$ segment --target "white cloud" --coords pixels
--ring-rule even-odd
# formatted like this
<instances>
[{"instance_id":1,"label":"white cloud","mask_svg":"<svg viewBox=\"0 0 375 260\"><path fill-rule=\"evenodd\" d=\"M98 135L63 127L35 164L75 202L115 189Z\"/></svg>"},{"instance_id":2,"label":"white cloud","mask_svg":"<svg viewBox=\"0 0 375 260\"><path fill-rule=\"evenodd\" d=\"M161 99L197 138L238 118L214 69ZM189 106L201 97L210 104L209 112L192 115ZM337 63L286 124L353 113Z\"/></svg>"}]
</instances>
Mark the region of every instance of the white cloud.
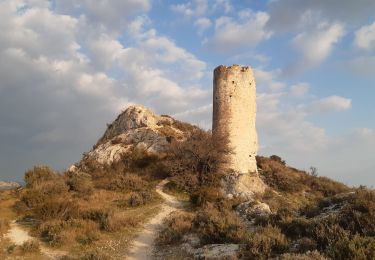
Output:
<instances>
[{"instance_id":1,"label":"white cloud","mask_svg":"<svg viewBox=\"0 0 375 260\"><path fill-rule=\"evenodd\" d=\"M214 7L213 5L214 9L222 10L226 13L228 13L234 10L234 7L232 5L231 0L215 0Z\"/></svg>"},{"instance_id":2,"label":"white cloud","mask_svg":"<svg viewBox=\"0 0 375 260\"><path fill-rule=\"evenodd\" d=\"M58 10L65 13L78 13L88 20L88 24L93 25L99 31L98 25L104 26L108 30L119 30L124 28L128 19L137 14L147 12L151 7L151 2L148 0L111 0L109 5L108 0L97 0L93 1L89 0L56 0L55 2L57 11Z\"/></svg>"},{"instance_id":3,"label":"white cloud","mask_svg":"<svg viewBox=\"0 0 375 260\"><path fill-rule=\"evenodd\" d=\"M309 31L303 32L294 37L293 42L292 42L295 49L301 54L301 58L293 64L288 68L286 70L287 73L293 73L313 67L319 64L323 61L329 56L332 51L335 44L338 43L345 33L343 24L337 23L329 24L327 23L320 23L314 28Z\"/></svg>"},{"instance_id":4,"label":"white cloud","mask_svg":"<svg viewBox=\"0 0 375 260\"><path fill-rule=\"evenodd\" d=\"M352 105L351 99L346 98L339 96L329 96L331 97L326 97L319 100L315 101L307 107L307 111L309 112L316 113L337 112L344 111L349 109L353 106Z\"/></svg>"},{"instance_id":5,"label":"white cloud","mask_svg":"<svg viewBox=\"0 0 375 260\"><path fill-rule=\"evenodd\" d=\"M265 29L265 25L269 19L269 15L264 12L254 12L251 10L247 9L238 13L238 18L236 19L232 17L222 16L215 21L215 31L213 37L207 43L220 51L229 51L241 49L248 47L255 47L260 42L267 39L271 36L271 33Z\"/></svg>"},{"instance_id":6,"label":"white cloud","mask_svg":"<svg viewBox=\"0 0 375 260\"><path fill-rule=\"evenodd\" d=\"M253 69L256 80L258 90L260 88L264 90L266 86L269 90L274 91L278 91L282 89L286 86L286 84L277 80L281 73L281 70L277 69L278 70L269 71L259 68L255 68Z\"/></svg>"},{"instance_id":7,"label":"white cloud","mask_svg":"<svg viewBox=\"0 0 375 260\"><path fill-rule=\"evenodd\" d=\"M198 34L201 34L209 28L210 28L212 24L211 20L205 17L201 18L200 18L194 22L194 24L197 28L198 30Z\"/></svg>"},{"instance_id":8,"label":"white cloud","mask_svg":"<svg viewBox=\"0 0 375 260\"><path fill-rule=\"evenodd\" d=\"M314 16L313 21L318 22L322 20L335 21L340 21L344 23L349 23L353 25L359 25L366 21L369 17L373 17L373 11L375 8L375 1L371 0L328 0L281 0L279 1L269 1L269 6L270 19L268 25L273 31L293 31L301 27L306 25L307 20Z\"/></svg>"},{"instance_id":9,"label":"white cloud","mask_svg":"<svg viewBox=\"0 0 375 260\"><path fill-rule=\"evenodd\" d=\"M305 95L308 91L310 87L308 83L298 83L300 84L292 85L290 88L290 94L293 96L297 97L301 97Z\"/></svg>"},{"instance_id":10,"label":"white cloud","mask_svg":"<svg viewBox=\"0 0 375 260\"><path fill-rule=\"evenodd\" d=\"M87 1L58 1L56 10L40 1L20 6L21 0L0 1L0 79L0 116L2 124L12 127L0 127L0 172L17 173L20 179L23 170L33 164L46 163L61 169L79 159L82 152L91 148L110 120L130 103L141 103L160 113L181 112L210 103L211 95L198 84L206 72L206 64L165 36L161 35L153 28L144 29L152 24L145 14L131 22L123 23L131 18L131 14L148 9L147 1L114 1L113 6L103 6L104 1L95 2ZM126 47L119 39L119 34L126 36L129 43ZM9 139L10 130L17 135L17 140ZM17 162L11 164L12 158L17 158ZM121 28L127 27L126 35ZM99 7L104 7L103 12L99 12ZM90 24L91 19L98 19Z\"/></svg>"},{"instance_id":11,"label":"white cloud","mask_svg":"<svg viewBox=\"0 0 375 260\"><path fill-rule=\"evenodd\" d=\"M324 129L313 124L307 118L308 114L305 109L302 109L300 104L293 104L287 101L288 97L288 92L284 91L288 84L279 80L280 74L280 70L269 71L259 68L255 68L254 71L257 82L257 127L260 139L261 149L259 154L272 154L289 155L293 157L294 153L301 154L309 153L315 150L324 148L329 142L329 138L326 134ZM305 83L299 83L294 86L303 86L308 85ZM281 88L275 88L275 86L281 85Z\"/></svg>"},{"instance_id":12,"label":"white cloud","mask_svg":"<svg viewBox=\"0 0 375 260\"><path fill-rule=\"evenodd\" d=\"M371 24L366 26L361 27L355 34L355 45L359 48L365 49L367 50L374 49L375 47L375 22Z\"/></svg>"},{"instance_id":13,"label":"white cloud","mask_svg":"<svg viewBox=\"0 0 375 260\"><path fill-rule=\"evenodd\" d=\"M171 10L177 13L181 14L187 18L204 16L208 10L209 5L208 4L208 0L194 0L188 2L184 4L178 4L172 5L170 6Z\"/></svg>"},{"instance_id":14,"label":"white cloud","mask_svg":"<svg viewBox=\"0 0 375 260\"><path fill-rule=\"evenodd\" d=\"M91 53L90 57L92 62L99 69L103 69L105 70L110 68L122 52L123 50L123 45L119 41L112 38L107 35L103 35L98 38L91 41L87 44Z\"/></svg>"}]
</instances>

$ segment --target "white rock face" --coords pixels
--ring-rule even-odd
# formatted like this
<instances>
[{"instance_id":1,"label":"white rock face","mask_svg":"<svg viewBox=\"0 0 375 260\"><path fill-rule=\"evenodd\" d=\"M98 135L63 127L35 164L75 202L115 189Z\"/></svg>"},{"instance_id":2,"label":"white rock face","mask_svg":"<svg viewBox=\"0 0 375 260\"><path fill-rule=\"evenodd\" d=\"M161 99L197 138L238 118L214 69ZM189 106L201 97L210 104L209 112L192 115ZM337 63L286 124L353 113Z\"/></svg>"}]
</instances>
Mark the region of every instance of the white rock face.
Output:
<instances>
[{"instance_id":1,"label":"white rock face","mask_svg":"<svg viewBox=\"0 0 375 260\"><path fill-rule=\"evenodd\" d=\"M206 245L203 247L196 250L194 255L194 259L215 260L224 260L234 259L232 260L239 259L237 255L239 251L240 247L238 244L212 244L210 245Z\"/></svg>"},{"instance_id":2,"label":"white rock face","mask_svg":"<svg viewBox=\"0 0 375 260\"><path fill-rule=\"evenodd\" d=\"M250 220L251 219L257 217L262 217L267 216L271 214L271 210L268 204L257 201L247 201L238 205L236 209L240 214L243 217Z\"/></svg>"},{"instance_id":3,"label":"white rock face","mask_svg":"<svg viewBox=\"0 0 375 260\"><path fill-rule=\"evenodd\" d=\"M113 123L109 125L106 131L95 147L90 152L86 153L82 161L89 160L94 160L100 164L105 165L109 165L118 161L125 155L136 149L142 150L151 155L163 156L169 146L171 138L183 138L184 133L172 125L177 121L172 118L167 116L160 116L148 109L142 106L131 106L121 113ZM76 172L80 168L74 165L68 169L72 172Z\"/></svg>"},{"instance_id":4,"label":"white rock face","mask_svg":"<svg viewBox=\"0 0 375 260\"><path fill-rule=\"evenodd\" d=\"M20 187L20 184L15 182L8 182L0 181L0 190L4 190L15 189Z\"/></svg>"},{"instance_id":5,"label":"white rock face","mask_svg":"<svg viewBox=\"0 0 375 260\"><path fill-rule=\"evenodd\" d=\"M99 141L99 143L107 141L131 129L136 129L146 127L153 129L156 129L160 127L160 125L168 124L172 124L175 120L171 118L166 116L159 116L147 108L138 105L136 106L131 106L126 109L123 113L121 113L113 123L109 125L107 130L103 136Z\"/></svg>"}]
</instances>

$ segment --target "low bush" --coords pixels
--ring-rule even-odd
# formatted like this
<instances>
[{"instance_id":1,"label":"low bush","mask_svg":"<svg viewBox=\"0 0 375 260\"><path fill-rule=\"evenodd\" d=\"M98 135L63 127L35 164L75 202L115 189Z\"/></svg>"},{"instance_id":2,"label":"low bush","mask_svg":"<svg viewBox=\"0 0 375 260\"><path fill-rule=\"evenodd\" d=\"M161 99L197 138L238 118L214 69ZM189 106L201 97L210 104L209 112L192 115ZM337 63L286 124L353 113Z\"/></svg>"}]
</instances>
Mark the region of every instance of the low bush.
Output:
<instances>
[{"instance_id":1,"label":"low bush","mask_svg":"<svg viewBox=\"0 0 375 260\"><path fill-rule=\"evenodd\" d=\"M97 229L86 229L84 230L78 234L77 234L76 238L77 242L78 242L83 245L87 245L91 244L96 241L99 240L100 235Z\"/></svg>"},{"instance_id":2,"label":"low bush","mask_svg":"<svg viewBox=\"0 0 375 260\"><path fill-rule=\"evenodd\" d=\"M279 157L274 155L270 158L259 156L257 156L257 164L261 174L264 178L267 185L281 192L293 193L305 191L308 191L317 197L330 196L341 193L350 191L350 188L341 183L329 179L325 177L318 177L312 176L304 171L300 171L296 169L286 166L284 161Z\"/></svg>"},{"instance_id":3,"label":"low bush","mask_svg":"<svg viewBox=\"0 0 375 260\"><path fill-rule=\"evenodd\" d=\"M79 172L81 173L71 173L67 174L68 180L67 179L67 184L69 187L69 189L83 195L89 195L93 192L94 186L93 184L91 175L84 173Z\"/></svg>"},{"instance_id":4,"label":"low bush","mask_svg":"<svg viewBox=\"0 0 375 260\"><path fill-rule=\"evenodd\" d=\"M357 233L361 235L368 236L375 236L375 191L363 188L361 188L356 190L355 194L348 199L346 204L340 213L338 217L338 223L345 229L349 230L353 234Z\"/></svg>"},{"instance_id":5,"label":"low bush","mask_svg":"<svg viewBox=\"0 0 375 260\"><path fill-rule=\"evenodd\" d=\"M246 253L249 258L254 259L268 259L274 255L283 253L287 251L288 247L288 242L285 236L281 232L279 228L274 227L270 226L266 226L259 229L253 234L250 235L248 240L247 247L247 251Z\"/></svg>"},{"instance_id":6,"label":"low bush","mask_svg":"<svg viewBox=\"0 0 375 260\"><path fill-rule=\"evenodd\" d=\"M112 259L111 257L103 252L102 253L99 249L95 249L95 250L90 251L84 254L80 259L81 260L108 260Z\"/></svg>"},{"instance_id":7,"label":"low bush","mask_svg":"<svg viewBox=\"0 0 375 260\"><path fill-rule=\"evenodd\" d=\"M20 244L20 248L23 253L35 253L40 252L40 246L38 242L34 240L30 240L25 242L21 245Z\"/></svg>"},{"instance_id":8,"label":"low bush","mask_svg":"<svg viewBox=\"0 0 375 260\"><path fill-rule=\"evenodd\" d=\"M196 127L184 141L180 142L176 141L172 141L170 149L165 163L174 182L182 181L176 185L179 187L184 187L185 190L191 192L201 188L203 186L218 186L221 178L221 175L218 169L224 169L227 163L223 154L228 153L231 151L228 145L227 138L222 137L214 141L211 132L205 131Z\"/></svg>"},{"instance_id":9,"label":"low bush","mask_svg":"<svg viewBox=\"0 0 375 260\"><path fill-rule=\"evenodd\" d=\"M25 174L25 178L26 185L27 187L31 187L37 184L43 183L43 182L51 180L54 180L57 176L54 171L47 166L34 166L32 169L28 170Z\"/></svg>"},{"instance_id":10,"label":"low bush","mask_svg":"<svg viewBox=\"0 0 375 260\"><path fill-rule=\"evenodd\" d=\"M123 192L140 191L144 190L147 186L148 188L148 183L143 180L142 178L137 175L133 174L119 174L117 175L111 177L113 177L110 181L110 182L106 188L110 190Z\"/></svg>"},{"instance_id":11,"label":"low bush","mask_svg":"<svg viewBox=\"0 0 375 260\"><path fill-rule=\"evenodd\" d=\"M202 206L210 202L217 202L223 199L223 196L222 191L220 187L204 186L202 186L191 194L190 197L190 201L193 205L201 207Z\"/></svg>"},{"instance_id":12,"label":"low bush","mask_svg":"<svg viewBox=\"0 0 375 260\"><path fill-rule=\"evenodd\" d=\"M56 197L62 197L66 196L69 189L65 182L61 176L54 178L54 181L50 180L43 182L34 183L32 188L27 189L21 197L21 201L25 203L25 205L31 208L34 208L43 204L50 199Z\"/></svg>"},{"instance_id":13,"label":"low bush","mask_svg":"<svg viewBox=\"0 0 375 260\"><path fill-rule=\"evenodd\" d=\"M151 193L146 191L141 191L143 192L132 192L129 194L128 205L128 206L133 207L144 205L152 199L152 197Z\"/></svg>"},{"instance_id":14,"label":"low bush","mask_svg":"<svg viewBox=\"0 0 375 260\"><path fill-rule=\"evenodd\" d=\"M319 251L315 250L313 251L307 252L303 254L287 253L282 255L277 259L284 260L327 260Z\"/></svg>"},{"instance_id":15,"label":"low bush","mask_svg":"<svg viewBox=\"0 0 375 260\"><path fill-rule=\"evenodd\" d=\"M48 243L52 246L59 246L63 244L65 239L64 235L62 231L67 228L66 224L67 223L61 220L49 220L51 221L46 221L39 224L37 228L37 233L42 239L44 241Z\"/></svg>"},{"instance_id":16,"label":"low bush","mask_svg":"<svg viewBox=\"0 0 375 260\"><path fill-rule=\"evenodd\" d=\"M73 241L75 240L84 245L89 244L97 240L100 236L99 231L98 224L90 220L76 219L72 219L67 221L57 220L52 220L43 222L38 225L36 229L36 235L40 236L42 240L46 242L52 246L56 246L58 247Z\"/></svg>"},{"instance_id":17,"label":"low bush","mask_svg":"<svg viewBox=\"0 0 375 260\"><path fill-rule=\"evenodd\" d=\"M42 203L38 204L33 210L34 216L41 220L48 220L55 219L66 220L79 217L80 212L79 205L75 201L68 198L56 198L52 197L52 198L47 199Z\"/></svg>"},{"instance_id":18,"label":"low bush","mask_svg":"<svg viewBox=\"0 0 375 260\"><path fill-rule=\"evenodd\" d=\"M0 219L0 236L5 233L6 233L9 228L9 221L5 219Z\"/></svg>"},{"instance_id":19,"label":"low bush","mask_svg":"<svg viewBox=\"0 0 375 260\"><path fill-rule=\"evenodd\" d=\"M207 203L202 209L198 211L196 216L193 221L193 230L200 236L201 240L204 244L221 243L242 243L246 235L246 229L243 223L236 213L233 210L222 207L220 208L215 207L212 203Z\"/></svg>"},{"instance_id":20,"label":"low bush","mask_svg":"<svg viewBox=\"0 0 375 260\"><path fill-rule=\"evenodd\" d=\"M303 253L310 251L313 251L317 249L317 243L313 239L305 237L302 238L297 240L296 243L296 247L298 251L298 252Z\"/></svg>"},{"instance_id":21,"label":"low bush","mask_svg":"<svg viewBox=\"0 0 375 260\"><path fill-rule=\"evenodd\" d=\"M194 215L191 213L178 213L176 214L175 214L165 222L165 227L160 231L157 239L157 243L160 245L168 245L178 243L180 242L184 235L191 231Z\"/></svg>"},{"instance_id":22,"label":"low bush","mask_svg":"<svg viewBox=\"0 0 375 260\"><path fill-rule=\"evenodd\" d=\"M122 228L127 221L117 212L111 209L97 209L93 208L95 209L90 209L85 212L82 213L83 218L91 220L97 223L98 223L100 229L104 231L112 232L117 231Z\"/></svg>"},{"instance_id":23,"label":"low bush","mask_svg":"<svg viewBox=\"0 0 375 260\"><path fill-rule=\"evenodd\" d=\"M340 260L353 259L375 259L375 238L371 237L363 237L356 235L351 238L347 237L343 237L339 239L330 245L326 250L326 255L334 259Z\"/></svg>"}]
</instances>

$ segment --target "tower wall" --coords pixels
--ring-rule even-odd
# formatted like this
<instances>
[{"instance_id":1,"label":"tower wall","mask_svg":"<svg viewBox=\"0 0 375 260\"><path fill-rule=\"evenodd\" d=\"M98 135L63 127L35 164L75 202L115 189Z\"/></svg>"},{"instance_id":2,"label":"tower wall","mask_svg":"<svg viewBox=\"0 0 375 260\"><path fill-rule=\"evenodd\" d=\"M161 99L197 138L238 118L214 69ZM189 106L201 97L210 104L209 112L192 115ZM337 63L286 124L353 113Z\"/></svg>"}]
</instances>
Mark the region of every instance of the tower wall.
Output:
<instances>
[{"instance_id":1,"label":"tower wall","mask_svg":"<svg viewBox=\"0 0 375 260\"><path fill-rule=\"evenodd\" d=\"M229 145L233 152L225 155L229 164L226 166L234 171L242 174L253 173L257 173L256 156L258 149L258 144L256 126L256 84L251 67L242 67L238 65L227 67L221 65L214 70L213 111L213 134L217 136L227 136L229 140Z\"/></svg>"}]
</instances>

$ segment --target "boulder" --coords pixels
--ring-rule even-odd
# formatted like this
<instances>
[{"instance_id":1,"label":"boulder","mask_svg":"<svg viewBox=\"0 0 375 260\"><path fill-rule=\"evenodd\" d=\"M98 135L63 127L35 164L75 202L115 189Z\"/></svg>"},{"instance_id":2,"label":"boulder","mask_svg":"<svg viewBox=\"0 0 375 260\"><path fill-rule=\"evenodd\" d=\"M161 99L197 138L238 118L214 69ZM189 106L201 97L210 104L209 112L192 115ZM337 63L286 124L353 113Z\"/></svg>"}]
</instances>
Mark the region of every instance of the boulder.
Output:
<instances>
[{"instance_id":1,"label":"boulder","mask_svg":"<svg viewBox=\"0 0 375 260\"><path fill-rule=\"evenodd\" d=\"M0 190L6 190L15 189L20 187L22 186L18 183L14 182L8 182L0 181Z\"/></svg>"},{"instance_id":2,"label":"boulder","mask_svg":"<svg viewBox=\"0 0 375 260\"><path fill-rule=\"evenodd\" d=\"M271 214L272 213L270 208L268 204L257 201L248 201L242 203L238 205L236 209L242 217L249 220L254 218L261 217L265 217Z\"/></svg>"},{"instance_id":3,"label":"boulder","mask_svg":"<svg viewBox=\"0 0 375 260\"><path fill-rule=\"evenodd\" d=\"M156 155L160 157L164 156L173 138L179 140L183 139L186 133L174 126L179 122L168 116L160 116L148 109L142 106L130 106L115 119L108 127L103 136L99 140L92 150L85 154L81 162L70 167L67 171L75 172L84 167L86 161L95 161L102 165L110 165L120 160L125 156L135 150L140 150L150 155Z\"/></svg>"},{"instance_id":4,"label":"boulder","mask_svg":"<svg viewBox=\"0 0 375 260\"><path fill-rule=\"evenodd\" d=\"M194 255L194 259L215 260L234 260L239 259L238 254L240 250L240 245L236 244L211 244L209 245L205 245L204 247L196 249Z\"/></svg>"}]
</instances>

